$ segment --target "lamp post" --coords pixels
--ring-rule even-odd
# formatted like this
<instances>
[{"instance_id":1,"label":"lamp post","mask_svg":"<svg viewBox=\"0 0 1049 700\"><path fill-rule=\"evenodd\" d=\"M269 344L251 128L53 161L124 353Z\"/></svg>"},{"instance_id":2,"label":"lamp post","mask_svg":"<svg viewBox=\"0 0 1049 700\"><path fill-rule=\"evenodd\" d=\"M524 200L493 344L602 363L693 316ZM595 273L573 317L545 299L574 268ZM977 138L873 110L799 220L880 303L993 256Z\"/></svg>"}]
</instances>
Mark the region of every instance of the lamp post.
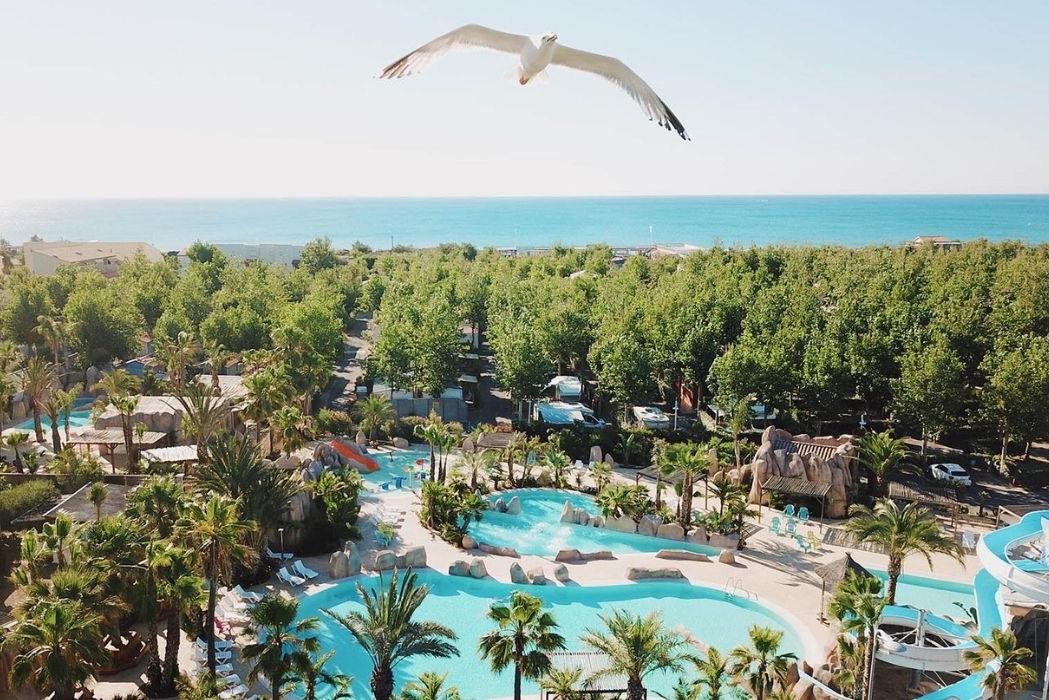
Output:
<instances>
[{"instance_id":1,"label":"lamp post","mask_svg":"<svg viewBox=\"0 0 1049 700\"><path fill-rule=\"evenodd\" d=\"M284 560L284 528L278 528L278 532L280 540L280 559L282 563Z\"/></svg>"},{"instance_id":2,"label":"lamp post","mask_svg":"<svg viewBox=\"0 0 1049 700\"><path fill-rule=\"evenodd\" d=\"M673 431L677 431L677 423L679 408L679 403L677 399L675 400L673 411Z\"/></svg>"}]
</instances>

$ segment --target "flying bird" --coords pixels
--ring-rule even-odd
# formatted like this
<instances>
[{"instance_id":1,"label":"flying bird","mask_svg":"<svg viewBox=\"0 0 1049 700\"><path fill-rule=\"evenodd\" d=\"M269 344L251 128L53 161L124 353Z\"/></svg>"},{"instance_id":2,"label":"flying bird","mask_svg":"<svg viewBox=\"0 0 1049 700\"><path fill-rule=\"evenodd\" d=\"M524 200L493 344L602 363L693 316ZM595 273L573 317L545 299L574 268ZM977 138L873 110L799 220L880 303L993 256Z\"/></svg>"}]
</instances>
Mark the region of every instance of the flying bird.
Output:
<instances>
[{"instance_id":1,"label":"flying bird","mask_svg":"<svg viewBox=\"0 0 1049 700\"><path fill-rule=\"evenodd\" d=\"M667 105L645 81L620 60L614 57L579 50L558 43L558 35L549 33L537 38L499 31L478 24L468 24L436 38L387 66L378 77L386 79L405 77L419 72L435 58L449 51L472 48L482 48L519 55L517 77L520 85L526 85L551 64L595 74L610 81L624 90L639 104L647 116L668 130L674 131L683 139L689 139L683 125Z\"/></svg>"}]
</instances>

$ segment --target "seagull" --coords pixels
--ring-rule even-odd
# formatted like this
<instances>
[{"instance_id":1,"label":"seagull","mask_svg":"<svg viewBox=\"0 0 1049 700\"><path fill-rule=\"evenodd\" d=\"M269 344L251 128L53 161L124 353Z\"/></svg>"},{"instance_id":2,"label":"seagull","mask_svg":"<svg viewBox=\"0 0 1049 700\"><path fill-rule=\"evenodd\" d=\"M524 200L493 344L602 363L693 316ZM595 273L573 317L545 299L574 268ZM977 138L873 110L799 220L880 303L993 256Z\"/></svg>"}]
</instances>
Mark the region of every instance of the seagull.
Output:
<instances>
[{"instance_id":1,"label":"seagull","mask_svg":"<svg viewBox=\"0 0 1049 700\"><path fill-rule=\"evenodd\" d=\"M537 38L500 31L476 24L467 24L432 40L384 68L379 77L385 79L405 77L419 72L436 57L450 51L471 48L483 48L519 55L520 61L517 71L518 83L525 86L550 65L558 65L594 74L606 79L623 89L642 109L647 116L668 130L675 131L682 139L689 140L683 124L651 87L639 76L618 58L579 50L558 43L558 36L551 32Z\"/></svg>"}]
</instances>

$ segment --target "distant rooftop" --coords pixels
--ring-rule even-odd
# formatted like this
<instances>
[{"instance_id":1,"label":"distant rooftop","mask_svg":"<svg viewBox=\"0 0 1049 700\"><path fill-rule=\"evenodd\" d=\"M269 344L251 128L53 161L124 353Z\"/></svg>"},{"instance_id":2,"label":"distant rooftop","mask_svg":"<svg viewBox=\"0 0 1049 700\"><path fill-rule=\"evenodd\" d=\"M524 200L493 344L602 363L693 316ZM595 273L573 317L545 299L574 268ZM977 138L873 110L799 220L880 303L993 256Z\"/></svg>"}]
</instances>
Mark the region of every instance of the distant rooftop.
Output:
<instances>
[{"instance_id":1,"label":"distant rooftop","mask_svg":"<svg viewBox=\"0 0 1049 700\"><path fill-rule=\"evenodd\" d=\"M140 253L153 263L163 259L163 254L150 244L143 242L112 242L32 241L24 244L23 249L27 252L38 252L55 258L64 263L88 262L110 258L126 259Z\"/></svg>"}]
</instances>

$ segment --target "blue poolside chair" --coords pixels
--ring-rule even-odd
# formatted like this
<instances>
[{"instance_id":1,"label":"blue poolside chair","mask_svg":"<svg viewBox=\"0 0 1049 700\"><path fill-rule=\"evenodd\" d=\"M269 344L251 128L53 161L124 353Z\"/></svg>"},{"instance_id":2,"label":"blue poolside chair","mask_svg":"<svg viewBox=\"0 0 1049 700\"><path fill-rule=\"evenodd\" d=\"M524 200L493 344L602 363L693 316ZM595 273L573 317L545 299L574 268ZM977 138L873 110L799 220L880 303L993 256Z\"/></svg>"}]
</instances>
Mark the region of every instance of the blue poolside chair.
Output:
<instances>
[{"instance_id":1,"label":"blue poolside chair","mask_svg":"<svg viewBox=\"0 0 1049 700\"><path fill-rule=\"evenodd\" d=\"M804 538L796 535L796 540L800 548L804 553L808 553L812 547L810 543Z\"/></svg>"},{"instance_id":2,"label":"blue poolside chair","mask_svg":"<svg viewBox=\"0 0 1049 700\"><path fill-rule=\"evenodd\" d=\"M799 508L797 515L798 520L803 523L808 522L810 515L808 508L803 506Z\"/></svg>"},{"instance_id":3,"label":"blue poolside chair","mask_svg":"<svg viewBox=\"0 0 1049 700\"><path fill-rule=\"evenodd\" d=\"M789 519L793 518L795 514L795 506L792 504L788 504L783 511L784 516Z\"/></svg>"},{"instance_id":4,"label":"blue poolside chair","mask_svg":"<svg viewBox=\"0 0 1049 700\"><path fill-rule=\"evenodd\" d=\"M777 535L781 534L780 533L781 522L779 517L773 517L770 524L769 530L772 534Z\"/></svg>"},{"instance_id":5,"label":"blue poolside chair","mask_svg":"<svg viewBox=\"0 0 1049 700\"><path fill-rule=\"evenodd\" d=\"M381 490L385 491L389 491L391 488L391 482L387 481L386 482L382 482L380 485Z\"/></svg>"},{"instance_id":6,"label":"blue poolside chair","mask_svg":"<svg viewBox=\"0 0 1049 700\"><path fill-rule=\"evenodd\" d=\"M399 489L403 488L404 477L400 476L396 476L394 479L395 488Z\"/></svg>"},{"instance_id":7,"label":"blue poolside chair","mask_svg":"<svg viewBox=\"0 0 1049 700\"><path fill-rule=\"evenodd\" d=\"M790 536L795 536L796 530L797 520L791 519L787 521L786 528L786 534Z\"/></svg>"}]
</instances>

